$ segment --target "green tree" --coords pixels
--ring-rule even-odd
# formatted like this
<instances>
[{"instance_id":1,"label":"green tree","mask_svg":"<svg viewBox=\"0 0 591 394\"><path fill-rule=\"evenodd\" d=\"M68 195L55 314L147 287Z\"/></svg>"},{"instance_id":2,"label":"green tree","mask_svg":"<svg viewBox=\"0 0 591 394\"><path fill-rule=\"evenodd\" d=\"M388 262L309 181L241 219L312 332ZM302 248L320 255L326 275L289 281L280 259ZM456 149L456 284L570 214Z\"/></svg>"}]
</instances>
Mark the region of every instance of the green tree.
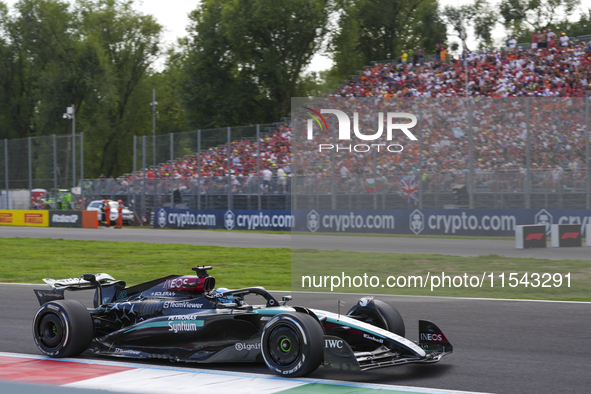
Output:
<instances>
[{"instance_id":1,"label":"green tree","mask_svg":"<svg viewBox=\"0 0 591 394\"><path fill-rule=\"evenodd\" d=\"M591 34L591 9L587 9L586 12L581 12L580 17L578 21L568 25L569 26L564 26L564 30L568 32L569 36L573 37L587 35Z\"/></svg>"},{"instance_id":2,"label":"green tree","mask_svg":"<svg viewBox=\"0 0 591 394\"><path fill-rule=\"evenodd\" d=\"M581 0L504 0L499 4L500 13L506 26L515 31L524 31L541 30L560 22L560 18L567 19L575 10Z\"/></svg>"},{"instance_id":3,"label":"green tree","mask_svg":"<svg viewBox=\"0 0 591 394\"><path fill-rule=\"evenodd\" d=\"M93 85L87 95L81 110L83 114L82 130L90 130L91 136L88 141L90 163L94 174L102 173L115 175L131 168L131 148L133 135L151 134L151 110L149 104L151 100L151 90L147 82L151 67L160 54L161 27L152 16L140 14L132 8L133 1L99 0L101 1L79 0L79 11L81 22L81 33L88 47L89 56L96 56L98 63L97 71L94 75Z\"/></svg>"},{"instance_id":4,"label":"green tree","mask_svg":"<svg viewBox=\"0 0 591 394\"><path fill-rule=\"evenodd\" d=\"M55 102L61 91L71 89L75 83L67 69L73 62L75 42L68 30L76 27L72 15L67 12L68 4L58 1L34 0L23 0L15 5L16 15L9 15L6 7L2 7L0 54L1 58L0 83L2 91L0 113L5 125L3 131L6 137L26 138L31 135L40 135L45 125L36 125L35 120L45 119L49 108ZM59 115L60 120L65 107Z\"/></svg>"},{"instance_id":5,"label":"green tree","mask_svg":"<svg viewBox=\"0 0 591 394\"><path fill-rule=\"evenodd\" d=\"M411 51L423 48L426 53L434 52L436 43L446 43L446 28L438 14L438 0L339 0L339 6L342 10L338 23L337 32L333 35L329 50L335 63L331 74L345 77L373 61L396 59L400 56L401 50Z\"/></svg>"},{"instance_id":6,"label":"green tree","mask_svg":"<svg viewBox=\"0 0 591 394\"><path fill-rule=\"evenodd\" d=\"M160 42L161 26L156 23L153 17L140 14L133 9L133 1L115 0L79 0L73 5L63 0L21 0L15 6L15 12L9 14L5 6L0 6L0 111L1 137L10 138L70 133L71 123L63 120L62 115L70 104L76 105L77 131L85 133L86 175L97 176L101 173L116 175L131 168L131 139L134 134L144 134L151 131L150 101L151 95L146 83L153 63L160 54Z\"/></svg>"},{"instance_id":7,"label":"green tree","mask_svg":"<svg viewBox=\"0 0 591 394\"><path fill-rule=\"evenodd\" d=\"M484 49L489 48L493 45L492 32L498 19L498 14L486 0L474 0L473 3L458 6L446 5L443 9L442 15L447 25L452 28L452 34L465 42L471 30L478 43L479 49Z\"/></svg>"},{"instance_id":8,"label":"green tree","mask_svg":"<svg viewBox=\"0 0 591 394\"><path fill-rule=\"evenodd\" d=\"M328 19L331 3L327 0L302 0L282 1L270 0L248 1L222 0L205 0L191 15L192 24L189 28L183 95L186 105L189 124L196 128L204 128L234 125L273 122L288 114L291 98L297 91L303 71L319 48L328 32Z\"/></svg>"}]
</instances>

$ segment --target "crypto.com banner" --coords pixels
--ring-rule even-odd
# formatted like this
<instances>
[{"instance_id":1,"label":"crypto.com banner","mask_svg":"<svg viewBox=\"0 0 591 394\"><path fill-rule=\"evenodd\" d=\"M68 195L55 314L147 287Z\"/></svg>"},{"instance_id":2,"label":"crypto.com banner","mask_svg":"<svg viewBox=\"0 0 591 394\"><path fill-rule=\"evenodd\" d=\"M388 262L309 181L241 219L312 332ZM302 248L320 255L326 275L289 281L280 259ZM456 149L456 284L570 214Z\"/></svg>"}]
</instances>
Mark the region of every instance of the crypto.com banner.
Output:
<instances>
[{"instance_id":1,"label":"crypto.com banner","mask_svg":"<svg viewBox=\"0 0 591 394\"><path fill-rule=\"evenodd\" d=\"M513 236L515 232L515 225L521 225L542 224L546 226L546 231L549 236L551 224L575 224L580 226L584 237L586 224L591 223L591 210L563 209L440 209L354 210L342 210L302 210L294 211L295 225L294 230L315 233L327 232L332 233L343 233L433 235Z\"/></svg>"},{"instance_id":2,"label":"crypto.com banner","mask_svg":"<svg viewBox=\"0 0 591 394\"><path fill-rule=\"evenodd\" d=\"M157 208L155 211L155 217L154 228L195 229L210 229L245 230L290 231L294 223L294 219L289 210L257 211L259 210L201 210Z\"/></svg>"}]
</instances>

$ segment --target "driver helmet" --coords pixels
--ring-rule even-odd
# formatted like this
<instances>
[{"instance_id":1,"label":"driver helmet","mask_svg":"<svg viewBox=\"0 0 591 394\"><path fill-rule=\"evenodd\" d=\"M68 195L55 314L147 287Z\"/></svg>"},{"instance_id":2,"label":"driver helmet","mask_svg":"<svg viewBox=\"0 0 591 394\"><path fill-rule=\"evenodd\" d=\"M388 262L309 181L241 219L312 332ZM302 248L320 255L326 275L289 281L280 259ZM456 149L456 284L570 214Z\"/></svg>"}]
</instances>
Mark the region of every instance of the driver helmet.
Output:
<instances>
[{"instance_id":1,"label":"driver helmet","mask_svg":"<svg viewBox=\"0 0 591 394\"><path fill-rule=\"evenodd\" d=\"M229 289L225 288L217 288L212 292L217 298L221 303L233 303L234 301L233 297L232 295L226 296L221 296L221 294L222 294L229 291Z\"/></svg>"}]
</instances>

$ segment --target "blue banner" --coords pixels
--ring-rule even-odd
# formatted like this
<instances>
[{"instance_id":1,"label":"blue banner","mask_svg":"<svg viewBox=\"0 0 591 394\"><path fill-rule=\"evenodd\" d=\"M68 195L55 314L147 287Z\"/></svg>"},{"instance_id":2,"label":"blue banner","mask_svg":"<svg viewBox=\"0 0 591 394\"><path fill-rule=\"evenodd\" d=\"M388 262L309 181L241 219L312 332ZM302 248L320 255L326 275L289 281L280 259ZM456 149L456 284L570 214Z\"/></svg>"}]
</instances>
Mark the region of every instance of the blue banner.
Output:
<instances>
[{"instance_id":1,"label":"blue banner","mask_svg":"<svg viewBox=\"0 0 591 394\"><path fill-rule=\"evenodd\" d=\"M551 224L580 224L584 235L585 225L591 222L591 210L553 209L428 209L420 210L402 209L398 210L321 210L295 211L295 231L323 232L356 233L412 234L499 236L514 236L515 225L536 224L544 224L549 234Z\"/></svg>"},{"instance_id":2,"label":"blue banner","mask_svg":"<svg viewBox=\"0 0 591 394\"><path fill-rule=\"evenodd\" d=\"M255 230L286 231L354 233L413 234L501 236L514 236L516 225L544 224L549 234L551 224L580 224L583 237L586 223L591 223L591 210L555 209L442 209L350 210L198 210L157 208L155 212L154 228L198 229Z\"/></svg>"},{"instance_id":3,"label":"blue banner","mask_svg":"<svg viewBox=\"0 0 591 394\"><path fill-rule=\"evenodd\" d=\"M291 231L294 222L292 214L290 210L269 210L265 211L251 210L201 210L179 209L157 208L155 211L154 228L197 229L251 230L286 231Z\"/></svg>"}]
</instances>

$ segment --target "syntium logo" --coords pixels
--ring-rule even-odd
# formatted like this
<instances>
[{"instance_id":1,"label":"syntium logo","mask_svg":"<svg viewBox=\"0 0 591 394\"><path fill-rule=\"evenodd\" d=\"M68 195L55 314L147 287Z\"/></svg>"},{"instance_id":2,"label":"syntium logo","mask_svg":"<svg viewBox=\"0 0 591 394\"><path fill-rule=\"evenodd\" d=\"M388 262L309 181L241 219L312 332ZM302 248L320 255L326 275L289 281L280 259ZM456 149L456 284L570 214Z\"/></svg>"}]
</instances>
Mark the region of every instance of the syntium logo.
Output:
<instances>
[{"instance_id":1,"label":"syntium logo","mask_svg":"<svg viewBox=\"0 0 591 394\"><path fill-rule=\"evenodd\" d=\"M384 118L386 119L385 136L387 141L392 141L395 129L403 132L406 137L412 141L417 141L416 137L409 129L413 127L417 124L417 119L415 115L409 113L387 112L385 118L383 112L377 113L377 131L372 130L373 134L366 134L361 132L359 125L359 112L353 112L353 119L352 123L348 114L343 111L335 109L320 109L319 111L306 107L307 113L311 118L307 122L307 140L314 140L314 122L318 125L320 132L324 132L328 130L328 125L323 114L331 114L336 116L338 123L338 138L342 144L326 143L322 143L318 145L319 152L333 149L337 151L358 152L368 152L372 150L385 151L392 153L398 153L403 151L404 147L399 144L378 143L349 145L342 141L352 141L351 127L356 138L363 141L375 141L383 137L384 131ZM410 119L410 122L400 123L402 119Z\"/></svg>"}]
</instances>

